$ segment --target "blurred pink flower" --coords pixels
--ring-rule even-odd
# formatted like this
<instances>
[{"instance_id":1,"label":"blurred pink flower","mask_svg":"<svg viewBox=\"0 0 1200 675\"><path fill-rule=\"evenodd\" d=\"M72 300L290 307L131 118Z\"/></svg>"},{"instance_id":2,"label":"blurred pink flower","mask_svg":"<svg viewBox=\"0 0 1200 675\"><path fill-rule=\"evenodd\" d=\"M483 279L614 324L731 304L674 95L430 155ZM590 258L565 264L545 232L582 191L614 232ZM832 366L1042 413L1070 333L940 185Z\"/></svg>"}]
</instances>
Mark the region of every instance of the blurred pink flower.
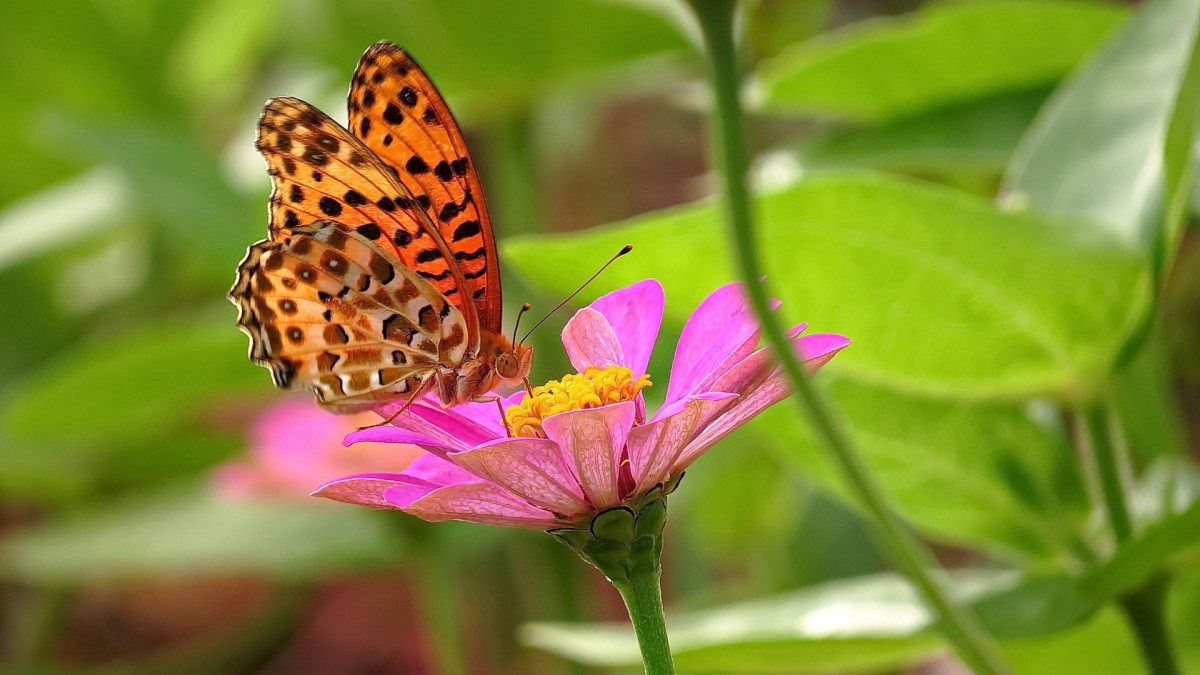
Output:
<instances>
[{"instance_id":1,"label":"blurred pink flower","mask_svg":"<svg viewBox=\"0 0 1200 675\"><path fill-rule=\"evenodd\" d=\"M650 383L645 373L663 316L664 294L658 281L646 280L608 294L575 314L563 331L563 343L573 365L581 372L535 389L532 397L522 392L505 399L506 416L516 436L509 437L494 403L469 403L446 410L427 400L416 403L388 425L349 433L345 442L413 443L428 451L402 472L351 475L322 485L314 495L370 507L399 509L430 521L461 520L524 528L545 529L575 526L601 510L627 503L679 475L714 443L790 393L766 349L758 349L759 329L739 284L722 286L707 297L688 320L677 345L664 403L648 419L641 390ZM799 337L804 325L792 329L797 351L813 371L850 343L838 334L815 334Z\"/></svg>"},{"instance_id":2,"label":"blurred pink flower","mask_svg":"<svg viewBox=\"0 0 1200 675\"><path fill-rule=\"evenodd\" d=\"M360 427L377 422L378 417L370 413L350 416L336 415L320 409L308 398L284 399L266 409L253 424L251 431L251 445L246 457L219 466L212 477L219 495L234 498L271 497L306 497L315 486L332 476L371 470L403 471L417 457L424 454L420 447L378 443L363 443L347 448L341 443L345 435Z\"/></svg>"}]
</instances>

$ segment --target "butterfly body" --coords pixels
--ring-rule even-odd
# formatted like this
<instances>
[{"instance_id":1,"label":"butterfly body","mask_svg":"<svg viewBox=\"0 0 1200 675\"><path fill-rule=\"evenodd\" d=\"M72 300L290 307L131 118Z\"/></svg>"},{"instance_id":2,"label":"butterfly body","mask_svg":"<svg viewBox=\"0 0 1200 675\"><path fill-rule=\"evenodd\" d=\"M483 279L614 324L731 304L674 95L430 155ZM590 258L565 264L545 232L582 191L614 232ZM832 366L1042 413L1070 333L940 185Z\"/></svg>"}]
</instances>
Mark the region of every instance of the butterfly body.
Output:
<instances>
[{"instance_id":1,"label":"butterfly body","mask_svg":"<svg viewBox=\"0 0 1200 675\"><path fill-rule=\"evenodd\" d=\"M499 259L481 187L458 125L431 81L406 53L386 41L368 48L355 73L349 96L351 132L309 104L289 97L269 100L260 119L256 146L266 161L274 185L270 201L270 238L250 247L229 297L239 308L238 325L251 337L250 358L271 370L277 387L312 390L321 406L339 412L353 412L434 392L446 407L483 397L499 384L519 384L528 374L533 351L524 345L514 345L502 334Z\"/></svg>"}]
</instances>

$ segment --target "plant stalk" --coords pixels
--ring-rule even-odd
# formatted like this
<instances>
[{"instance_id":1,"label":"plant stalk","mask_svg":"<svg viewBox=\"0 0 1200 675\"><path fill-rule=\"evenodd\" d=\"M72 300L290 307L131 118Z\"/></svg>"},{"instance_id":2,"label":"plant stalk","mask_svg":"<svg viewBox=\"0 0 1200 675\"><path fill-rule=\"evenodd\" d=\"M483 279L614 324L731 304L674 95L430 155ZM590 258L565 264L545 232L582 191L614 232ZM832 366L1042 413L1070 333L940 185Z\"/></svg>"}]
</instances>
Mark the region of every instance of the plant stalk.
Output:
<instances>
[{"instance_id":1,"label":"plant stalk","mask_svg":"<svg viewBox=\"0 0 1200 675\"><path fill-rule=\"evenodd\" d=\"M743 114L740 98L740 78L734 44L733 28L736 0L689 0L702 28L715 98L715 111L712 132L714 159L722 178L726 216L738 268L751 305L762 326L763 333L776 352L787 377L797 395L797 404L833 457L856 496L871 515L898 567L905 573L940 620L940 628L963 662L978 675L996 675L1007 672L994 644L975 617L952 601L927 571L936 566L931 555L908 530L886 500L827 404L809 381L783 329L771 311L758 252L747 179L748 162Z\"/></svg>"},{"instance_id":2,"label":"plant stalk","mask_svg":"<svg viewBox=\"0 0 1200 675\"><path fill-rule=\"evenodd\" d=\"M613 582L625 602L638 642L647 675L675 675L675 669L666 631L664 611L661 595L660 573L658 569L646 569L631 575L627 581Z\"/></svg>"},{"instance_id":3,"label":"plant stalk","mask_svg":"<svg viewBox=\"0 0 1200 675\"><path fill-rule=\"evenodd\" d=\"M1117 547L1134 537L1133 521L1128 508L1122 473L1123 445L1117 442L1111 404L1106 399L1086 406L1080 411L1087 433L1087 445L1096 469L1102 499ZM1166 596L1170 581L1166 573L1160 573L1119 600L1119 604L1136 637L1139 649L1150 673L1154 675L1178 675L1180 671L1174 647L1166 624Z\"/></svg>"}]
</instances>

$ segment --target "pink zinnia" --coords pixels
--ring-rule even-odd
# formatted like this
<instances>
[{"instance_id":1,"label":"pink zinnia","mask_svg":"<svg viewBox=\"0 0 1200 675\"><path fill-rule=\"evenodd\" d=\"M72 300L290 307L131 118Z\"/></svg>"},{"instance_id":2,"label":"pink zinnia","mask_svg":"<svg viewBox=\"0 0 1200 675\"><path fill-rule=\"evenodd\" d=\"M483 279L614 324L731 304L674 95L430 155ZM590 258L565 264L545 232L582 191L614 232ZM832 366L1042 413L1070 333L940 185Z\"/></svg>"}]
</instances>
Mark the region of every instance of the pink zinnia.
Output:
<instances>
[{"instance_id":1,"label":"pink zinnia","mask_svg":"<svg viewBox=\"0 0 1200 675\"><path fill-rule=\"evenodd\" d=\"M571 528L583 525L597 512L634 502L659 486L670 486L688 466L723 437L790 393L767 349L758 347L760 330L738 283L725 285L708 296L687 321L678 344L663 405L648 418L641 389L650 385L646 370L663 315L664 292L657 280L645 280L603 296L574 315L563 332L563 343L577 373L504 399L507 427L494 403L468 403L447 410L428 400L415 403L389 425L349 433L345 442L374 441L414 444L427 451L401 473L368 473L339 478L320 487L314 495L377 508L399 509L430 521L461 520L533 529ZM804 324L791 331L799 354L813 371L850 343L845 337L831 333L799 336Z\"/></svg>"},{"instance_id":2,"label":"pink zinnia","mask_svg":"<svg viewBox=\"0 0 1200 675\"><path fill-rule=\"evenodd\" d=\"M337 415L321 409L308 397L283 399L264 410L252 424L249 450L244 457L219 465L213 475L216 492L222 496L237 499L266 498L305 498L314 486L334 475L370 470L402 471L417 457L425 453L414 446L399 447L393 444L363 443L350 448L344 447L342 441L347 433L377 420L370 412L349 416Z\"/></svg>"}]
</instances>

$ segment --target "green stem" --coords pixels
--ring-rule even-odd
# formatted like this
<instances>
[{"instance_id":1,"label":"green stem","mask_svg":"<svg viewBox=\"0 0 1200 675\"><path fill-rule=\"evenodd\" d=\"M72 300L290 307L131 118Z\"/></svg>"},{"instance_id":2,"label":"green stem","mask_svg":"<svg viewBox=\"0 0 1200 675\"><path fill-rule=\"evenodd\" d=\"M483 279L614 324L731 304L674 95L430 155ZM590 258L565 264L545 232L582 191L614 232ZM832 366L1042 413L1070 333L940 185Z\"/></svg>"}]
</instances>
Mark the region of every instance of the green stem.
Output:
<instances>
[{"instance_id":1,"label":"green stem","mask_svg":"<svg viewBox=\"0 0 1200 675\"><path fill-rule=\"evenodd\" d=\"M1123 543L1133 536L1133 528L1126 501L1117 448L1113 440L1111 424L1105 404L1097 403L1085 407L1081 413L1087 429L1091 452L1095 465L1099 482L1099 486L1109 521L1118 544Z\"/></svg>"},{"instance_id":2,"label":"green stem","mask_svg":"<svg viewBox=\"0 0 1200 675\"><path fill-rule=\"evenodd\" d=\"M1087 431L1087 445L1096 469L1101 494L1108 519L1118 546L1130 540L1134 534L1134 527L1127 504L1125 488L1121 476L1122 448L1114 438L1116 431L1108 399L1085 406L1080 412ZM1119 604L1136 637L1139 648L1150 672L1156 675L1178 675L1180 671L1166 623L1166 595L1169 585L1169 576L1161 573L1120 599Z\"/></svg>"},{"instance_id":3,"label":"green stem","mask_svg":"<svg viewBox=\"0 0 1200 675\"><path fill-rule=\"evenodd\" d=\"M488 163L484 177L492 216L503 236L536 233L544 229L542 214L539 207L541 203L539 169L534 141L534 125L531 111L517 110L503 113L493 121L488 129Z\"/></svg>"},{"instance_id":4,"label":"green stem","mask_svg":"<svg viewBox=\"0 0 1200 675\"><path fill-rule=\"evenodd\" d=\"M833 457L856 496L872 516L899 568L908 576L940 620L940 628L965 664L980 675L1007 673L994 644L975 617L953 602L927 571L935 566L932 557L909 531L886 501L836 418L810 382L783 329L771 311L762 277L746 175L748 166L743 115L740 98L740 80L733 40L733 24L736 0L689 0L698 19L705 41L715 96L715 117L712 130L715 161L722 174L726 214L739 271L745 283L748 299L760 322L766 339L775 349L785 373L796 394L799 407Z\"/></svg>"},{"instance_id":5,"label":"green stem","mask_svg":"<svg viewBox=\"0 0 1200 675\"><path fill-rule=\"evenodd\" d=\"M423 542L418 557L420 587L419 592L423 610L421 615L429 621L428 632L430 636L438 673L442 675L467 675L468 669L457 600L458 594L454 577L456 566L450 556L446 555L447 544L432 537L427 541Z\"/></svg>"},{"instance_id":6,"label":"green stem","mask_svg":"<svg viewBox=\"0 0 1200 675\"><path fill-rule=\"evenodd\" d=\"M660 573L658 569L647 569L630 575L627 581L613 582L624 600L638 641L647 675L674 675L675 670L666 630L660 583Z\"/></svg>"},{"instance_id":7,"label":"green stem","mask_svg":"<svg viewBox=\"0 0 1200 675\"><path fill-rule=\"evenodd\" d=\"M1121 600L1121 606L1137 638L1140 651L1152 675L1179 675L1181 671L1175 659L1174 648L1166 624L1166 595L1170 581L1164 574L1153 578L1132 594Z\"/></svg>"}]
</instances>

